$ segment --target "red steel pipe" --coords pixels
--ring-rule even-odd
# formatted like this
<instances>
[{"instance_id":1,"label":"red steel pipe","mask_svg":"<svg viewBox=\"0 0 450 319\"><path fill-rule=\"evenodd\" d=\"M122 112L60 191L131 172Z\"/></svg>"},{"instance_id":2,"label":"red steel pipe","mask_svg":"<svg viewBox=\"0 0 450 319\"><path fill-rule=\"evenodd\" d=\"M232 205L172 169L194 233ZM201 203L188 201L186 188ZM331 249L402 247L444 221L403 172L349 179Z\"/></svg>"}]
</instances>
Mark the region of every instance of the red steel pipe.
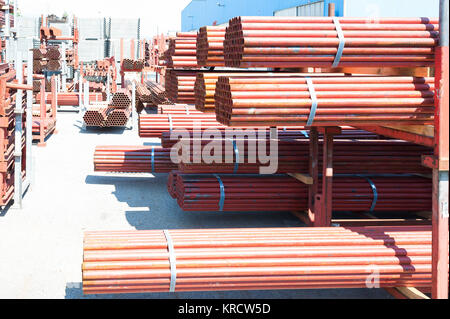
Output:
<instances>
[{"instance_id":1,"label":"red steel pipe","mask_svg":"<svg viewBox=\"0 0 450 319\"><path fill-rule=\"evenodd\" d=\"M245 212L298 211L304 211L308 209L308 186L292 177L285 175L264 176L228 175L219 176L224 187L222 195L218 178L213 175L206 175L184 174L180 172L172 172L168 187L169 192L177 201L180 207L185 211L200 211L211 212L220 210L220 201L223 200L223 211ZM333 211L370 211L377 212L384 211L407 212L431 210L431 192L432 184L430 179L412 176L406 177L360 177L334 177L333 186ZM376 186L376 193L371 187ZM284 189L281 194L278 189Z\"/></svg>"},{"instance_id":2,"label":"red steel pipe","mask_svg":"<svg viewBox=\"0 0 450 319\"><path fill-rule=\"evenodd\" d=\"M169 248L176 256L176 274L175 291L256 290L326 288L346 288L367 287L368 278L376 271L379 275L378 279L381 287L398 287L402 286L429 287L431 283L431 228L426 226L397 227L327 228L293 228L172 230L168 231L173 243L173 250L169 247L163 231L86 232L84 237L83 272L83 293L90 294L168 292L171 281L171 265L169 261Z\"/></svg>"},{"instance_id":3,"label":"red steel pipe","mask_svg":"<svg viewBox=\"0 0 450 319\"><path fill-rule=\"evenodd\" d=\"M303 17L291 18L269 17L262 18L252 17L238 17L230 20L224 36L223 46L216 47L224 52L225 65L231 67L270 67L274 68L291 67L332 67L336 57L340 40L333 18L327 17ZM380 18L375 21L361 19L337 18L342 29L342 33L345 40L339 67L357 67L361 66L386 67L403 67L434 66L434 49L437 45L439 36L439 29L438 20L425 18L417 19L400 19Z\"/></svg>"}]
</instances>

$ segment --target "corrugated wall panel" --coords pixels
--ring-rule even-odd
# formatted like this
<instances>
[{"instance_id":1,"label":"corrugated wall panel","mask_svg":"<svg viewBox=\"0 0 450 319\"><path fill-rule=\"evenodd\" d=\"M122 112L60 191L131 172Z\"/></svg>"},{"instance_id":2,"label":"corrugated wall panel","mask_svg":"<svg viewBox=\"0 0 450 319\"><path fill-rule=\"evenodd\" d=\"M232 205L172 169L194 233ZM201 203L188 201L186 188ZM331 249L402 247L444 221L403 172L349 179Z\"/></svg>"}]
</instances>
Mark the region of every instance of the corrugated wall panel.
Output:
<instances>
[{"instance_id":1,"label":"corrugated wall panel","mask_svg":"<svg viewBox=\"0 0 450 319\"><path fill-rule=\"evenodd\" d=\"M370 17L374 18L379 17L439 17L439 0L430 0L426 1L422 0L394 0L396 1L388 0L345 0L345 16L352 17Z\"/></svg>"},{"instance_id":2,"label":"corrugated wall panel","mask_svg":"<svg viewBox=\"0 0 450 319\"><path fill-rule=\"evenodd\" d=\"M104 28L103 24L104 20L103 18L80 18L78 20L80 39L103 39L104 37Z\"/></svg>"},{"instance_id":3,"label":"corrugated wall panel","mask_svg":"<svg viewBox=\"0 0 450 319\"><path fill-rule=\"evenodd\" d=\"M110 32L112 40L113 39L125 38L128 39L132 38L136 39L138 36L138 19L123 19L111 18L111 27Z\"/></svg>"},{"instance_id":4,"label":"corrugated wall panel","mask_svg":"<svg viewBox=\"0 0 450 319\"><path fill-rule=\"evenodd\" d=\"M236 16L273 16L275 12L280 10L317 2L317 0L230 0L207 0L203 1L192 1L182 12L182 31L196 30L201 27L207 25L227 23L232 18ZM336 16L343 16L343 6L344 0L324 0L322 11L324 16L328 16L328 3L336 3Z\"/></svg>"},{"instance_id":5,"label":"corrugated wall panel","mask_svg":"<svg viewBox=\"0 0 450 319\"><path fill-rule=\"evenodd\" d=\"M80 61L87 61L85 62L92 61L102 59L104 58L104 40L84 40L79 42L79 57Z\"/></svg>"},{"instance_id":6,"label":"corrugated wall panel","mask_svg":"<svg viewBox=\"0 0 450 319\"><path fill-rule=\"evenodd\" d=\"M50 23L50 26L56 27L62 31L62 35L65 36L71 36L72 34L72 28L70 23Z\"/></svg>"}]
</instances>

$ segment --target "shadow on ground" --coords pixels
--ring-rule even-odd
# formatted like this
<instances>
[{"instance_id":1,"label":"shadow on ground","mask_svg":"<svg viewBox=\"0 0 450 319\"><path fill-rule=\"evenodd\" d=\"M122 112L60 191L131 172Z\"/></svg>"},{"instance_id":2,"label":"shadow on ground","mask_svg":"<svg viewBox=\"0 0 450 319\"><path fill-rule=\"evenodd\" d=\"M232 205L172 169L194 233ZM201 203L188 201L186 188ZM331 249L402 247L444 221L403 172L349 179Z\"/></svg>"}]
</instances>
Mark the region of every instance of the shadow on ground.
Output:
<instances>
[{"instance_id":1,"label":"shadow on ground","mask_svg":"<svg viewBox=\"0 0 450 319\"><path fill-rule=\"evenodd\" d=\"M314 299L323 298L325 292L328 299L384 299L389 298L383 289L376 289L372 290L364 289L358 289L334 290L330 289L322 290L290 290L288 295L285 291L274 290L276 291L244 291L214 292L194 292L172 293L152 293L130 294L117 294L95 295L83 295L81 283L67 283L65 297L67 299Z\"/></svg>"},{"instance_id":2,"label":"shadow on ground","mask_svg":"<svg viewBox=\"0 0 450 319\"><path fill-rule=\"evenodd\" d=\"M125 212L128 223L138 230L165 229L182 229L223 228L286 227L298 227L303 225L298 219L288 212L257 212L253 213L245 212L241 213L217 212L183 212L179 207L175 199L172 199L168 194L166 186L167 180L167 174L159 174L154 177L133 177L112 175L100 176L89 175L86 179L86 184L99 184L114 185L115 189L113 193L119 202L127 203L130 209Z\"/></svg>"}]
</instances>

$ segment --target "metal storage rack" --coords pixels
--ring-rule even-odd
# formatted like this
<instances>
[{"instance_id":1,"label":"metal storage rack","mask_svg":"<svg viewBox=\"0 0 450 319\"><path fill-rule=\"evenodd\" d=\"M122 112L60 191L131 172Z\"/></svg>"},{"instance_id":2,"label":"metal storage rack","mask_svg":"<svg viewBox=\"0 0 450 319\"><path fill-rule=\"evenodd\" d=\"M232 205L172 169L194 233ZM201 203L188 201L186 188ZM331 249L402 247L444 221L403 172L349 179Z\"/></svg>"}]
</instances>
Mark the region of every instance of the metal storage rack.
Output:
<instances>
[{"instance_id":1,"label":"metal storage rack","mask_svg":"<svg viewBox=\"0 0 450 319\"><path fill-rule=\"evenodd\" d=\"M432 170L433 189L432 232L432 297L438 299L448 299L449 247L448 194L449 154L449 94L448 90L449 82L449 22L448 18L449 6L449 0L440 0L440 46L436 49L435 76L436 89L435 100L435 121L434 126L367 126L357 128L393 138L407 141L434 148L434 155L423 155L422 164ZM320 227L330 227L336 221L332 219L333 159L333 136L339 134L341 130L339 127L322 127L310 129L310 168L309 175L301 174L291 174L296 178L309 186L309 210L305 213L294 212L298 217L308 225ZM422 298L427 296L416 289L403 288L388 291L399 298ZM427 70L421 69L395 70L376 70L389 76L397 73L423 76ZM319 148L318 137L319 133L323 133L323 157L322 186L319 190ZM389 224L390 220L380 220L374 219L370 221L361 220L359 224L384 225ZM338 69L338 72L349 73L357 73L359 70L343 69ZM347 224L357 223L357 221L348 221ZM363 73L369 71L365 69L359 72ZM329 12L334 12L333 8L329 8ZM399 222L407 224L407 220Z\"/></svg>"}]
</instances>

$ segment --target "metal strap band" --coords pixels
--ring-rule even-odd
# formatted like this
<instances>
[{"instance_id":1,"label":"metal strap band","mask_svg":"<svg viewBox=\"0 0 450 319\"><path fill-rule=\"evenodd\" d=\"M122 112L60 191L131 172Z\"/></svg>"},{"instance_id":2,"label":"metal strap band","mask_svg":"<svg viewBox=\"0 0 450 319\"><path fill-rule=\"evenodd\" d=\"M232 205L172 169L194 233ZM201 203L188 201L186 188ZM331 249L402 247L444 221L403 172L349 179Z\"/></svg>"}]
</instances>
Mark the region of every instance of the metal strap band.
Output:
<instances>
[{"instance_id":1,"label":"metal strap band","mask_svg":"<svg viewBox=\"0 0 450 319\"><path fill-rule=\"evenodd\" d=\"M378 195L377 188L373 181L369 178L366 177L366 179L369 183L372 189L374 197L373 200L370 210L370 212L373 212L376 206L378 199Z\"/></svg>"},{"instance_id":2,"label":"metal strap band","mask_svg":"<svg viewBox=\"0 0 450 319\"><path fill-rule=\"evenodd\" d=\"M152 147L151 160L152 169L152 173L156 172L155 171L155 165L154 156L155 152L154 151L154 147Z\"/></svg>"},{"instance_id":3,"label":"metal strap band","mask_svg":"<svg viewBox=\"0 0 450 319\"><path fill-rule=\"evenodd\" d=\"M237 145L236 140L233 140L233 145L235 160L234 173L235 175L238 171L239 167L239 159L240 161L239 155L239 151Z\"/></svg>"},{"instance_id":4,"label":"metal strap band","mask_svg":"<svg viewBox=\"0 0 450 319\"><path fill-rule=\"evenodd\" d=\"M219 211L222 212L224 207L225 199L225 190L224 185L219 175L215 174L213 175L218 179L220 188L220 194L219 207Z\"/></svg>"},{"instance_id":5,"label":"metal strap band","mask_svg":"<svg viewBox=\"0 0 450 319\"><path fill-rule=\"evenodd\" d=\"M307 122L306 126L309 127L313 124L315 117L317 109L318 103L316 92L314 88L312 79L308 77L306 77L306 81L312 102L310 114Z\"/></svg>"},{"instance_id":6,"label":"metal strap band","mask_svg":"<svg viewBox=\"0 0 450 319\"><path fill-rule=\"evenodd\" d=\"M188 105L185 105L186 115L188 115L189 117L190 114Z\"/></svg>"},{"instance_id":7,"label":"metal strap band","mask_svg":"<svg viewBox=\"0 0 450 319\"><path fill-rule=\"evenodd\" d=\"M339 43L338 50L336 54L335 59L332 66L334 68L338 67L339 64L342 57L343 51L345 47L345 39L343 31L339 21L337 17L333 17L333 21L335 25L336 30L339 38Z\"/></svg>"},{"instance_id":8,"label":"metal strap band","mask_svg":"<svg viewBox=\"0 0 450 319\"><path fill-rule=\"evenodd\" d=\"M175 292L176 284L177 273L176 264L176 257L173 242L170 234L168 230L164 230L164 234L166 238L169 255L170 270L171 274L170 281L170 292Z\"/></svg>"},{"instance_id":9,"label":"metal strap band","mask_svg":"<svg viewBox=\"0 0 450 319\"><path fill-rule=\"evenodd\" d=\"M168 114L168 118L169 122L170 132L171 132L173 131L173 127L172 116L171 114Z\"/></svg>"},{"instance_id":10,"label":"metal strap band","mask_svg":"<svg viewBox=\"0 0 450 319\"><path fill-rule=\"evenodd\" d=\"M309 138L309 135L307 131L303 130L300 132L307 138Z\"/></svg>"}]
</instances>

